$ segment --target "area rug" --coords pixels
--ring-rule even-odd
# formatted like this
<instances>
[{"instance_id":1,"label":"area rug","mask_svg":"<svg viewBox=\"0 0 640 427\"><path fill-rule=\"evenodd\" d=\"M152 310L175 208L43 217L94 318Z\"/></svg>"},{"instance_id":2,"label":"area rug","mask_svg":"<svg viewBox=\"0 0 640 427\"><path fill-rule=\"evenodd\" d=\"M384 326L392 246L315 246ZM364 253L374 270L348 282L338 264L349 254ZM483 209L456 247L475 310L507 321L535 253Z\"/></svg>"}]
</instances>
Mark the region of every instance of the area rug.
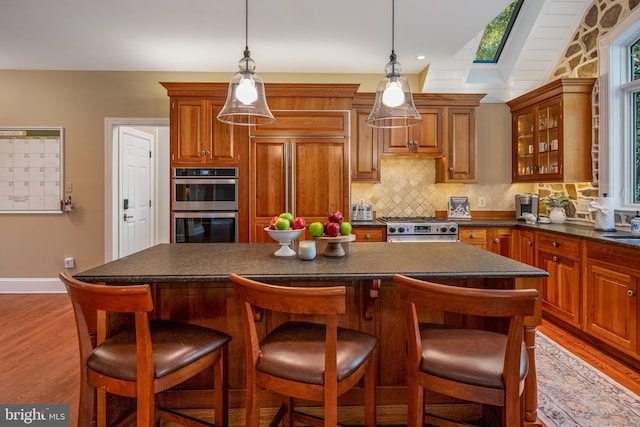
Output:
<instances>
[{"instance_id":1,"label":"area rug","mask_svg":"<svg viewBox=\"0 0 640 427\"><path fill-rule=\"evenodd\" d=\"M538 416L549 427L595 427L618 426L640 426L640 396L623 387L604 374L592 367L545 336L538 332L536 347L536 359L538 379Z\"/></svg>"}]
</instances>

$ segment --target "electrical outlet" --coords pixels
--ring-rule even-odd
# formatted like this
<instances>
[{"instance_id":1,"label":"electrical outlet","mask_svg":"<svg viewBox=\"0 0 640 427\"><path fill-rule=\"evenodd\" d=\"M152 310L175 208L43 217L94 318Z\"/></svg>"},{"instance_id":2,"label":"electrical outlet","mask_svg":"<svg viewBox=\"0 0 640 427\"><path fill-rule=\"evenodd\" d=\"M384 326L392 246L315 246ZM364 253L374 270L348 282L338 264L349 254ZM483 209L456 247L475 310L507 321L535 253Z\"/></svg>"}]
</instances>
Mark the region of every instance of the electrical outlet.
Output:
<instances>
[{"instance_id":1,"label":"electrical outlet","mask_svg":"<svg viewBox=\"0 0 640 427\"><path fill-rule=\"evenodd\" d=\"M578 198L577 205L577 211L585 213L588 212L590 200L585 198Z\"/></svg>"},{"instance_id":2,"label":"electrical outlet","mask_svg":"<svg viewBox=\"0 0 640 427\"><path fill-rule=\"evenodd\" d=\"M64 267L67 268L75 268L75 259L72 257L65 257L64 260Z\"/></svg>"},{"instance_id":3,"label":"electrical outlet","mask_svg":"<svg viewBox=\"0 0 640 427\"><path fill-rule=\"evenodd\" d=\"M68 193L72 193L73 191L73 186L72 182L67 182L65 185L65 192Z\"/></svg>"},{"instance_id":4,"label":"electrical outlet","mask_svg":"<svg viewBox=\"0 0 640 427\"><path fill-rule=\"evenodd\" d=\"M479 197L478 200L478 206L481 207L486 207L486 201L485 197Z\"/></svg>"}]
</instances>

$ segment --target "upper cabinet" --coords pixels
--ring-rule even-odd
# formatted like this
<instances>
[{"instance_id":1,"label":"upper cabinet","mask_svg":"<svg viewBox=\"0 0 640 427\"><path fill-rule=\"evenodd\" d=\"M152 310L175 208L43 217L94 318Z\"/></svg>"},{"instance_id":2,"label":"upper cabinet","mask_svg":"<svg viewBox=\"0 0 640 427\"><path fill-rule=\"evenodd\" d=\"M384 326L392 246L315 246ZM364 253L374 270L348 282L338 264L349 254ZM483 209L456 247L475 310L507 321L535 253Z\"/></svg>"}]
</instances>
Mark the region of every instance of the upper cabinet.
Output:
<instances>
[{"instance_id":1,"label":"upper cabinet","mask_svg":"<svg viewBox=\"0 0 640 427\"><path fill-rule=\"evenodd\" d=\"M592 93L594 78L566 78L557 80L508 102L512 115L512 182L571 182L592 180L591 157L592 133Z\"/></svg>"},{"instance_id":2,"label":"upper cabinet","mask_svg":"<svg viewBox=\"0 0 640 427\"><path fill-rule=\"evenodd\" d=\"M198 83L162 83L167 90L170 98L170 127L171 167L194 166L238 165L240 157L239 150L241 139L246 141L248 133L246 128L226 124L217 120L217 115L224 105L228 84Z\"/></svg>"},{"instance_id":3,"label":"upper cabinet","mask_svg":"<svg viewBox=\"0 0 640 427\"><path fill-rule=\"evenodd\" d=\"M415 157L438 158L436 165L436 182L476 182L476 157L476 127L475 116L477 107L484 94L414 94L414 102L423 119L420 125L407 128L373 128L366 125L365 121L371 111L375 98L374 93L357 93L354 99L351 114L352 131L351 166L351 177L353 182L380 182L380 157Z\"/></svg>"}]
</instances>

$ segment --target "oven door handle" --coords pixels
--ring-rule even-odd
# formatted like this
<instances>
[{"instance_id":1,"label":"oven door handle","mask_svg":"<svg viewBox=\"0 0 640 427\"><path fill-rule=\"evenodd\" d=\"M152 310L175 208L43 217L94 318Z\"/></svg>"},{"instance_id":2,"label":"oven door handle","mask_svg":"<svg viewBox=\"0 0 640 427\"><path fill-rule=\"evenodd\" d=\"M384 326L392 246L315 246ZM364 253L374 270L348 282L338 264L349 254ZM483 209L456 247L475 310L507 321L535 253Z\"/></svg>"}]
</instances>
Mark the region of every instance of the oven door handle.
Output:
<instances>
[{"instance_id":1,"label":"oven door handle","mask_svg":"<svg viewBox=\"0 0 640 427\"><path fill-rule=\"evenodd\" d=\"M224 179L206 177L208 178L173 178L174 185L179 184L213 184L234 185L239 181L236 179L230 179L222 178Z\"/></svg>"}]
</instances>

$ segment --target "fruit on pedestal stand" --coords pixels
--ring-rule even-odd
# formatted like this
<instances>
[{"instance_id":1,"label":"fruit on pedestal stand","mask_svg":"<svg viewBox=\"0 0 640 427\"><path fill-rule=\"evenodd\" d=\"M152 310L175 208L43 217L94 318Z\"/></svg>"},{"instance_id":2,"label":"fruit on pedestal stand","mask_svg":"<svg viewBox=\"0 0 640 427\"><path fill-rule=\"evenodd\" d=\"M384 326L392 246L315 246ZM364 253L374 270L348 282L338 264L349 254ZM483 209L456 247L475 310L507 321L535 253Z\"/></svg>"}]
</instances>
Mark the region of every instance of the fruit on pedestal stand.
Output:
<instances>
[{"instance_id":1,"label":"fruit on pedestal stand","mask_svg":"<svg viewBox=\"0 0 640 427\"><path fill-rule=\"evenodd\" d=\"M314 237L318 237L323 235L324 231L324 225L320 222L314 222L309 225L309 233Z\"/></svg>"},{"instance_id":2,"label":"fruit on pedestal stand","mask_svg":"<svg viewBox=\"0 0 640 427\"><path fill-rule=\"evenodd\" d=\"M331 237L337 237L340 233L340 224L336 222L330 222L327 226L327 234Z\"/></svg>"},{"instance_id":3,"label":"fruit on pedestal stand","mask_svg":"<svg viewBox=\"0 0 640 427\"><path fill-rule=\"evenodd\" d=\"M280 218L284 218L288 220L290 224L293 222L294 218L292 214L293 213L288 212L284 212L279 215Z\"/></svg>"},{"instance_id":4,"label":"fruit on pedestal stand","mask_svg":"<svg viewBox=\"0 0 640 427\"><path fill-rule=\"evenodd\" d=\"M342 223L344 218L342 212L335 210L337 211L334 211L329 214L329 221L335 223Z\"/></svg>"},{"instance_id":5,"label":"fruit on pedestal stand","mask_svg":"<svg viewBox=\"0 0 640 427\"><path fill-rule=\"evenodd\" d=\"M343 221L340 225L340 234L343 235L347 235L351 234L352 229L352 225L348 222L347 221Z\"/></svg>"}]
</instances>

